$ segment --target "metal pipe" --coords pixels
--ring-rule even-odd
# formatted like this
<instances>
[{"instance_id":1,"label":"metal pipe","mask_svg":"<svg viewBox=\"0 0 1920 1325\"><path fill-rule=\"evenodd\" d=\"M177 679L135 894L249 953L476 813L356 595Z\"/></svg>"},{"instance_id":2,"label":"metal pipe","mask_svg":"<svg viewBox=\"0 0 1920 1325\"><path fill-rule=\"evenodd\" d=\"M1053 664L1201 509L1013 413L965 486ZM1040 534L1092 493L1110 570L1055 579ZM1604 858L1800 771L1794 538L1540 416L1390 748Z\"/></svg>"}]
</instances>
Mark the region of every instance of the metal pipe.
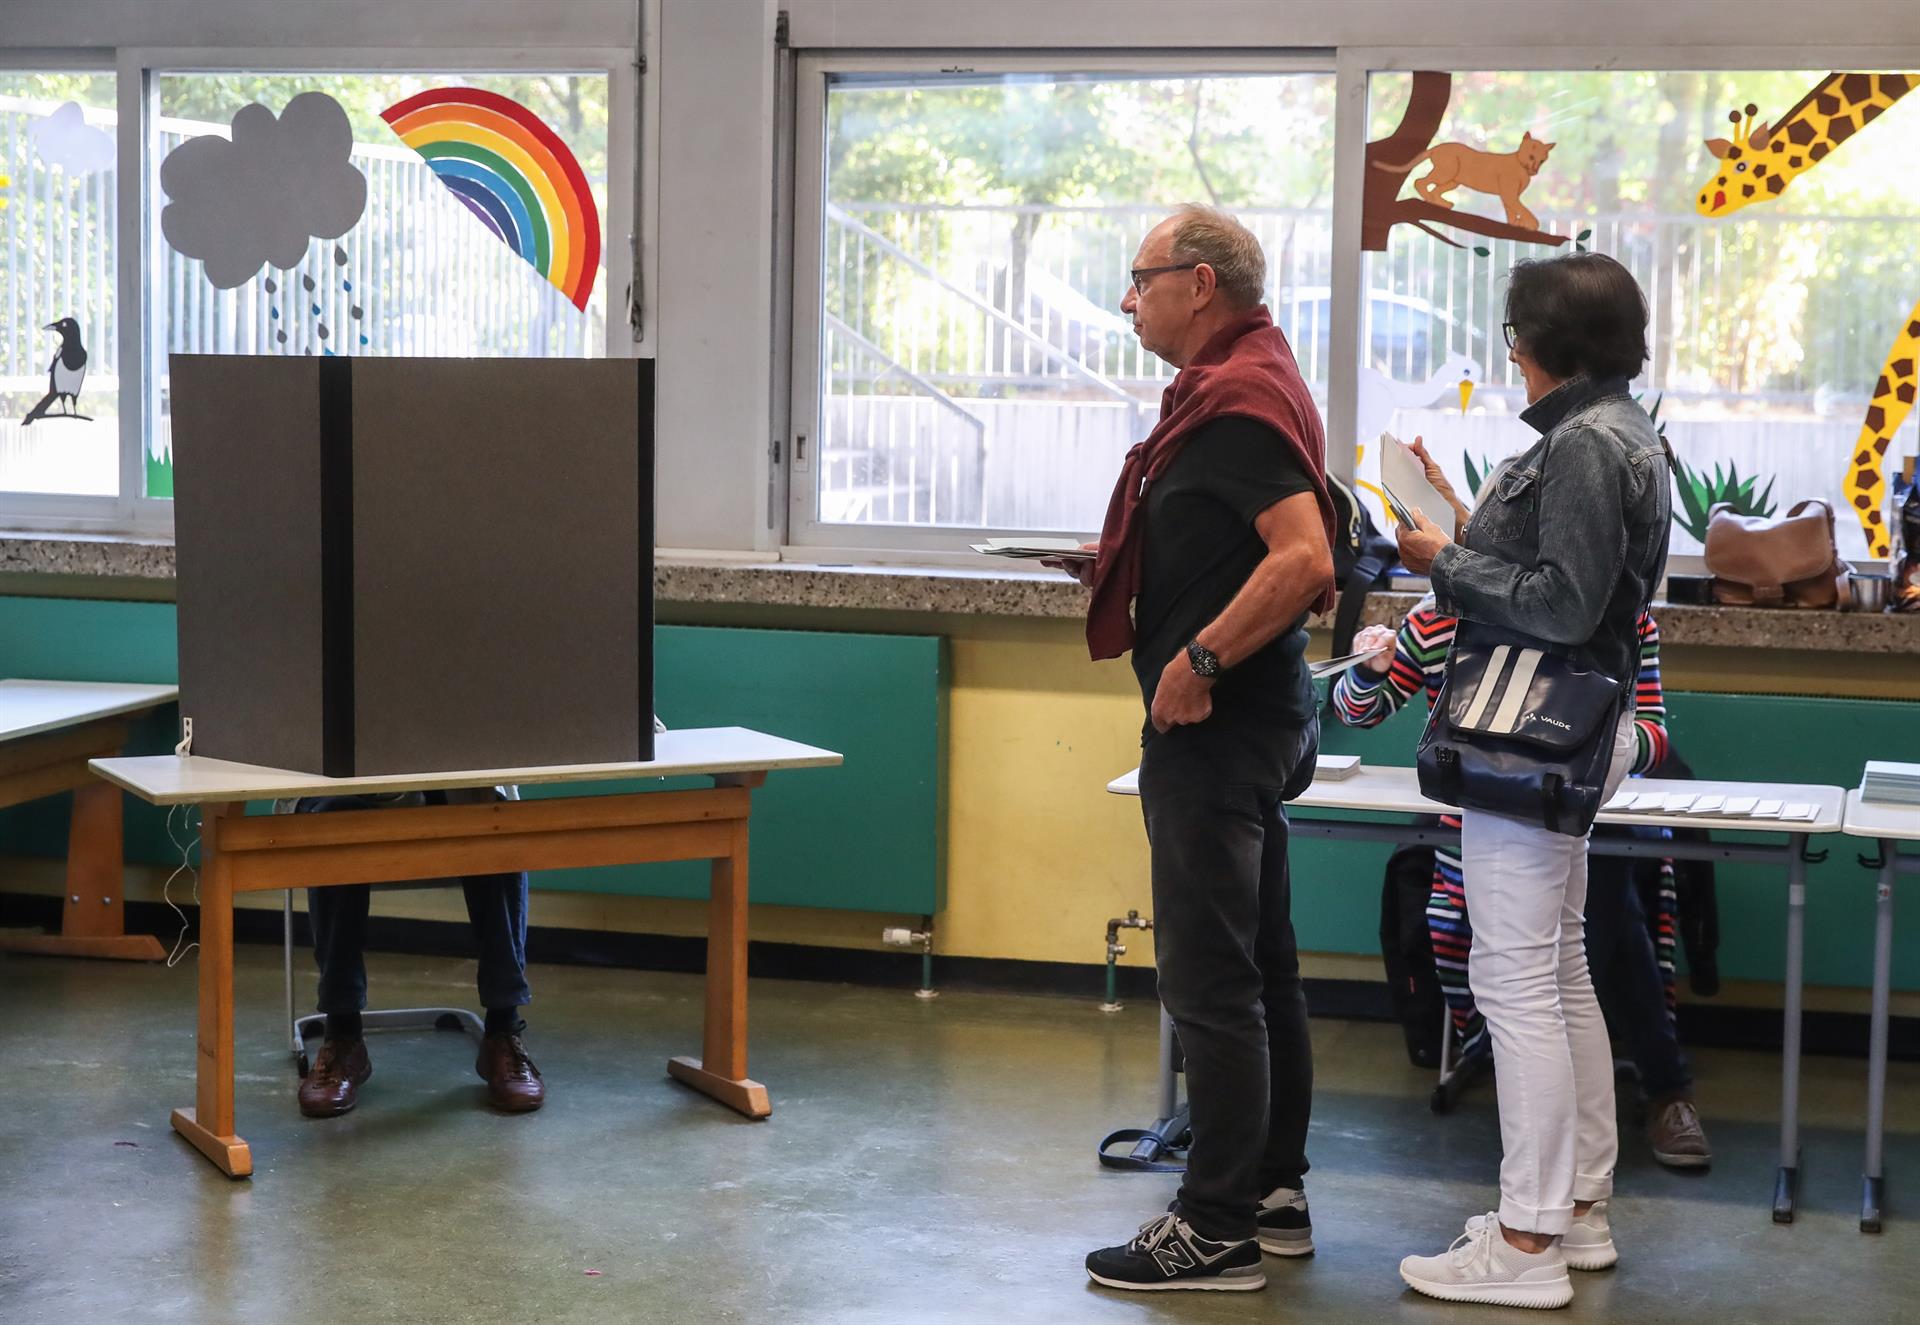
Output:
<instances>
[{"instance_id":1,"label":"metal pipe","mask_svg":"<svg viewBox=\"0 0 1920 1325\"><path fill-rule=\"evenodd\" d=\"M1117 959L1126 953L1127 947L1118 941L1119 931L1125 929L1152 930L1152 920L1143 919L1135 909L1130 909L1125 918L1110 919L1106 926L1106 998L1099 1008L1104 1012L1118 1012L1123 1006L1117 998Z\"/></svg>"},{"instance_id":2,"label":"metal pipe","mask_svg":"<svg viewBox=\"0 0 1920 1325\"><path fill-rule=\"evenodd\" d=\"M922 929L911 929L904 927L890 927L882 929L881 940L886 946L904 948L919 947L921 954L921 983L914 996L922 1001L938 998L938 992L933 986L932 948L934 937L932 917L922 916Z\"/></svg>"}]
</instances>

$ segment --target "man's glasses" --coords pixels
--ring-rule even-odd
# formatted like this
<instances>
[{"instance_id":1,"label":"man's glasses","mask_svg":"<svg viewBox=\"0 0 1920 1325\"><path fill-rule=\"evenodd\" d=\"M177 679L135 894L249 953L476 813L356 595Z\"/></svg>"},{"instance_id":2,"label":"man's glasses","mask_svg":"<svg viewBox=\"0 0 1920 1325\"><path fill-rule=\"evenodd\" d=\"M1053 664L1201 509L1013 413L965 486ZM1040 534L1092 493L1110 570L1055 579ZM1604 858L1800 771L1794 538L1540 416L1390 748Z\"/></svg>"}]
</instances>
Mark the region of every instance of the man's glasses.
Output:
<instances>
[{"instance_id":1,"label":"man's glasses","mask_svg":"<svg viewBox=\"0 0 1920 1325\"><path fill-rule=\"evenodd\" d=\"M1515 348L1518 331L1516 324L1509 322L1503 322L1502 327L1506 345L1510 349Z\"/></svg>"},{"instance_id":2,"label":"man's glasses","mask_svg":"<svg viewBox=\"0 0 1920 1325\"><path fill-rule=\"evenodd\" d=\"M1148 281L1154 276L1174 271L1194 269L1203 264L1197 262L1177 264L1130 270L1130 280L1136 295L1143 295Z\"/></svg>"}]
</instances>

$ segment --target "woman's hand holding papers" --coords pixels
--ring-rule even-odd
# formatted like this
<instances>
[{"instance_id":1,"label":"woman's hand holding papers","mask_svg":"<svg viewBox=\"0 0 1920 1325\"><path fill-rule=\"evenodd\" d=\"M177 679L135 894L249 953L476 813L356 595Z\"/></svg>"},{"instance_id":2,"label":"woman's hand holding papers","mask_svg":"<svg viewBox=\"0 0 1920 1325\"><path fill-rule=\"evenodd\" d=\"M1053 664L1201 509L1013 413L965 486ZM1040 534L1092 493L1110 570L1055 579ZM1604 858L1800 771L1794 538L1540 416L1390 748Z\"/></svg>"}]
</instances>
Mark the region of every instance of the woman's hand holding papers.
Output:
<instances>
[{"instance_id":1,"label":"woman's hand holding papers","mask_svg":"<svg viewBox=\"0 0 1920 1325\"><path fill-rule=\"evenodd\" d=\"M1451 505L1454 516L1453 538L1458 539L1471 513L1470 509L1460 501L1456 491L1438 462L1433 459L1425 447L1423 437L1417 436L1409 449L1422 463L1428 483Z\"/></svg>"},{"instance_id":2,"label":"woman's hand holding papers","mask_svg":"<svg viewBox=\"0 0 1920 1325\"><path fill-rule=\"evenodd\" d=\"M1398 529L1398 545L1401 562L1409 572L1419 575L1428 574L1438 553L1453 541L1445 531L1431 521L1418 507L1412 512L1416 521L1413 527L1402 524Z\"/></svg>"}]
</instances>

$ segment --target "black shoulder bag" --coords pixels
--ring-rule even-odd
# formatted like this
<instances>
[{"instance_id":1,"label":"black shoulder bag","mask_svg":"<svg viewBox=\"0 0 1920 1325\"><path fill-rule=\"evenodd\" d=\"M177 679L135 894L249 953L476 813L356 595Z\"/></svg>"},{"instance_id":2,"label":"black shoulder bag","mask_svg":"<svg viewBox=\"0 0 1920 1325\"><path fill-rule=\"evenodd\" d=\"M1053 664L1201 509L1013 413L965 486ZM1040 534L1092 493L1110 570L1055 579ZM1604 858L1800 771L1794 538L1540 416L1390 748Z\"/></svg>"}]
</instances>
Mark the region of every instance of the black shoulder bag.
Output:
<instances>
[{"instance_id":1,"label":"black shoulder bag","mask_svg":"<svg viewBox=\"0 0 1920 1325\"><path fill-rule=\"evenodd\" d=\"M1448 660L1446 678L1417 751L1417 774L1422 794L1451 806L1490 812L1537 823L1552 832L1578 837L1587 834L1599 810L1612 759L1615 733L1624 702L1621 682L1598 671L1581 668L1538 641L1513 631L1461 620Z\"/></svg>"},{"instance_id":2,"label":"black shoulder bag","mask_svg":"<svg viewBox=\"0 0 1920 1325\"><path fill-rule=\"evenodd\" d=\"M1538 823L1552 832L1578 837L1587 835L1598 812L1611 765L1615 732L1627 698L1621 680L1581 667L1552 646L1518 632L1461 619L1450 651L1444 684L1433 708L1416 756L1421 793L1458 808L1480 810ZM1544 472L1551 448L1550 441L1540 464Z\"/></svg>"}]
</instances>

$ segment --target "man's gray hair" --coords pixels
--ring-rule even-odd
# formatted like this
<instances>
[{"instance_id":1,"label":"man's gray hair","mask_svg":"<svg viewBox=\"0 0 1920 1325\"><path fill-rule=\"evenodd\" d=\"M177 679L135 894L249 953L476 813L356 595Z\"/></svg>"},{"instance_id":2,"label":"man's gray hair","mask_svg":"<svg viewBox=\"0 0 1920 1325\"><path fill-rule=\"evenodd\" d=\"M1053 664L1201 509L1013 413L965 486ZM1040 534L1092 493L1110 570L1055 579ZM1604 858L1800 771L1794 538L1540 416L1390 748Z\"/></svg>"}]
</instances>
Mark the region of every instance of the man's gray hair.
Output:
<instances>
[{"instance_id":1,"label":"man's gray hair","mask_svg":"<svg viewBox=\"0 0 1920 1325\"><path fill-rule=\"evenodd\" d=\"M1214 270L1218 288L1235 308L1249 308L1262 302L1265 293L1266 265L1263 251L1256 237L1232 215L1216 207L1191 202L1177 210L1172 235L1171 261L1178 263L1204 262Z\"/></svg>"}]
</instances>

